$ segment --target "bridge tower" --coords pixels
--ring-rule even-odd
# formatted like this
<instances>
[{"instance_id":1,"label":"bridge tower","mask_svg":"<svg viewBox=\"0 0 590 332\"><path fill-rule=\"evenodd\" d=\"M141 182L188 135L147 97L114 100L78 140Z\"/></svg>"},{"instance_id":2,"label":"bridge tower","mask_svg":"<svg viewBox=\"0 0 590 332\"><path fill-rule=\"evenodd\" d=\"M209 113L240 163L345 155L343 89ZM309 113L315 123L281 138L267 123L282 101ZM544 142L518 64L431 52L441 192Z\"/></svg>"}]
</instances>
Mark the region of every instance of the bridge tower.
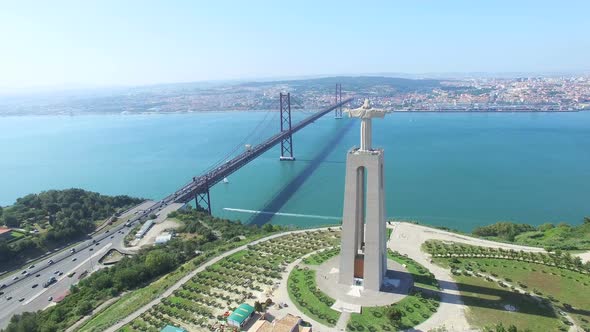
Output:
<instances>
[{"instance_id":1,"label":"bridge tower","mask_svg":"<svg viewBox=\"0 0 590 332\"><path fill-rule=\"evenodd\" d=\"M335 104L341 103L342 101L342 91L341 84L337 83L336 85L335 94ZM335 119L341 119L342 117L342 107L341 105L335 109Z\"/></svg>"},{"instance_id":2,"label":"bridge tower","mask_svg":"<svg viewBox=\"0 0 590 332\"><path fill-rule=\"evenodd\" d=\"M195 201L197 210L201 210L208 213L210 216L211 214L211 205L210 200L209 185L208 180L206 175L205 178L205 182L206 184L204 189L199 192L195 192Z\"/></svg>"},{"instance_id":3,"label":"bridge tower","mask_svg":"<svg viewBox=\"0 0 590 332\"><path fill-rule=\"evenodd\" d=\"M280 128L281 132L287 131L291 132L291 114L290 93L280 93ZM290 132L285 138L281 140L281 153L280 160L283 161L288 160L292 161L295 160L293 153L293 148L292 135Z\"/></svg>"}]
</instances>

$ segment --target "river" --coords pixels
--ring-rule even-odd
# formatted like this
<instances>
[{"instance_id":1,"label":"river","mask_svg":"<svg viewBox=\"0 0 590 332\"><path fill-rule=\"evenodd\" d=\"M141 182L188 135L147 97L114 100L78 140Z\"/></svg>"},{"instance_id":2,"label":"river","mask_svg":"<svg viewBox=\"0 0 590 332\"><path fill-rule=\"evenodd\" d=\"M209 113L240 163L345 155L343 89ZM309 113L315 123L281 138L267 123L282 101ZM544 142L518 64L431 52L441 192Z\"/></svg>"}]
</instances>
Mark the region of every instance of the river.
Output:
<instances>
[{"instance_id":1,"label":"river","mask_svg":"<svg viewBox=\"0 0 590 332\"><path fill-rule=\"evenodd\" d=\"M373 146L385 148L387 217L445 226L465 231L497 221L511 221L535 224L554 222L580 223L584 215L590 215L590 112L572 113L395 113L373 123ZM0 117L0 205L10 205L18 197L43 190L76 187L108 194L125 194L155 199L162 198L216 162L226 160L228 151L242 151L244 143L255 143L278 130L278 114L274 112L204 112L161 115L108 115ZM294 135L295 162L279 161L279 147L274 148L229 177L229 183L216 185L211 192L213 215L250 222L252 218L284 225L313 226L337 222L342 210L346 150L359 143L359 124L351 119L336 120L329 114ZM308 115L297 111L294 115L295 122ZM279 212L279 215L251 213L253 211Z\"/></svg>"}]
</instances>

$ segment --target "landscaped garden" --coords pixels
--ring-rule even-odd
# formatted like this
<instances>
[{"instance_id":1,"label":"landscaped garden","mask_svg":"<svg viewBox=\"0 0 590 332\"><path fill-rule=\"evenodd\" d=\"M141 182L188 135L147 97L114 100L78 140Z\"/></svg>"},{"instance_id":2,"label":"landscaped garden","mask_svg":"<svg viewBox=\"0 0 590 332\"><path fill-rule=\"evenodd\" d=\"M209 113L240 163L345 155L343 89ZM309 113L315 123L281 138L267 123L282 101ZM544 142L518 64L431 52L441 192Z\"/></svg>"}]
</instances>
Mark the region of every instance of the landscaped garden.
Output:
<instances>
[{"instance_id":1,"label":"landscaped garden","mask_svg":"<svg viewBox=\"0 0 590 332\"><path fill-rule=\"evenodd\" d=\"M298 308L304 313L315 320L327 326L334 326L340 317L340 312L330 308L336 301L319 290L316 283L316 271L305 268L295 267L289 276L288 283L288 288L289 296Z\"/></svg>"},{"instance_id":2,"label":"landscaped garden","mask_svg":"<svg viewBox=\"0 0 590 332\"><path fill-rule=\"evenodd\" d=\"M388 258L393 260L404 266L412 276L414 287L432 290L439 290L439 286L437 281L433 274L430 271L420 264L406 256L399 253L388 248Z\"/></svg>"},{"instance_id":3,"label":"landscaped garden","mask_svg":"<svg viewBox=\"0 0 590 332\"><path fill-rule=\"evenodd\" d=\"M360 314L352 313L347 326L347 331L396 331L400 329L409 329L423 322L436 312L439 305L439 300L438 292L439 286L433 274L423 266L408 257L388 249L388 258L404 265L414 280L414 289L405 297L401 301L387 306L369 307L363 307Z\"/></svg>"},{"instance_id":4,"label":"landscaped garden","mask_svg":"<svg viewBox=\"0 0 590 332\"><path fill-rule=\"evenodd\" d=\"M480 247L433 241L425 242L424 249L432 254L434 262L444 267L450 268L459 287L464 303L469 306L468 319L472 325L482 328L491 327L500 320L506 325L513 325L520 330L558 330L567 331L572 324L590 332L590 277L587 267L567 253L536 253Z\"/></svg>"},{"instance_id":5,"label":"landscaped garden","mask_svg":"<svg viewBox=\"0 0 590 332\"><path fill-rule=\"evenodd\" d=\"M423 322L436 312L439 306L439 302L436 296L417 291L410 294L400 301L391 305L374 307L363 307L361 314L352 313L349 321L347 325L347 331L368 331L372 332L383 331L396 331L402 329L409 329Z\"/></svg>"},{"instance_id":6,"label":"landscaped garden","mask_svg":"<svg viewBox=\"0 0 590 332\"><path fill-rule=\"evenodd\" d=\"M259 298L268 296L276 287L287 265L296 259L314 251L332 247L339 242L339 232L325 230L321 231L293 233L256 244L223 259L199 273L168 297L135 320L124 329L128 331L148 331L160 329L168 323L194 330L210 330L223 323L225 314L244 302L253 302Z\"/></svg>"}]
</instances>

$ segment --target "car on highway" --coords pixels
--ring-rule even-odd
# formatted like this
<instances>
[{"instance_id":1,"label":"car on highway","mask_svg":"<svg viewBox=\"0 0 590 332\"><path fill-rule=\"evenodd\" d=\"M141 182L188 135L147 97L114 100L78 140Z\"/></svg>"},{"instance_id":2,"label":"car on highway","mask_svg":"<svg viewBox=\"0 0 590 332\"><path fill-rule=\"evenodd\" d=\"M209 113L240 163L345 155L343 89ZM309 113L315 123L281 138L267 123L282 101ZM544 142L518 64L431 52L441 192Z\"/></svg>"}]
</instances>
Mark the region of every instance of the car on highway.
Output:
<instances>
[{"instance_id":1,"label":"car on highway","mask_svg":"<svg viewBox=\"0 0 590 332\"><path fill-rule=\"evenodd\" d=\"M21 298L17 301L22 302L26 299L24 298L25 297Z\"/></svg>"},{"instance_id":2,"label":"car on highway","mask_svg":"<svg viewBox=\"0 0 590 332\"><path fill-rule=\"evenodd\" d=\"M57 281L55 277L53 277L53 276L49 278L43 285L43 287L47 288L48 287L52 284L56 282Z\"/></svg>"},{"instance_id":3,"label":"car on highway","mask_svg":"<svg viewBox=\"0 0 590 332\"><path fill-rule=\"evenodd\" d=\"M7 287L6 284L2 284L1 286L0 284L0 289L3 289Z\"/></svg>"},{"instance_id":4,"label":"car on highway","mask_svg":"<svg viewBox=\"0 0 590 332\"><path fill-rule=\"evenodd\" d=\"M90 247L89 251L93 251L95 249L91 248Z\"/></svg>"},{"instance_id":5,"label":"car on highway","mask_svg":"<svg viewBox=\"0 0 590 332\"><path fill-rule=\"evenodd\" d=\"M109 237L112 239L115 237L113 236Z\"/></svg>"},{"instance_id":6,"label":"car on highway","mask_svg":"<svg viewBox=\"0 0 590 332\"><path fill-rule=\"evenodd\" d=\"M70 277L72 277L77 273L75 271L70 273L69 272L68 277L72 278Z\"/></svg>"},{"instance_id":7,"label":"car on highway","mask_svg":"<svg viewBox=\"0 0 590 332\"><path fill-rule=\"evenodd\" d=\"M38 287L38 284L34 284L33 283L32 288L34 288Z\"/></svg>"},{"instance_id":8,"label":"car on highway","mask_svg":"<svg viewBox=\"0 0 590 332\"><path fill-rule=\"evenodd\" d=\"M38 273L38 274L35 275L35 277L40 277L42 275Z\"/></svg>"},{"instance_id":9,"label":"car on highway","mask_svg":"<svg viewBox=\"0 0 590 332\"><path fill-rule=\"evenodd\" d=\"M31 265L30 267L29 265L29 269L31 269L35 268L35 265Z\"/></svg>"},{"instance_id":10,"label":"car on highway","mask_svg":"<svg viewBox=\"0 0 590 332\"><path fill-rule=\"evenodd\" d=\"M48 299L49 303L50 302L54 299L53 298L51 295Z\"/></svg>"},{"instance_id":11,"label":"car on highway","mask_svg":"<svg viewBox=\"0 0 590 332\"><path fill-rule=\"evenodd\" d=\"M76 249L75 248L71 248L70 250L70 254L71 252L72 254L76 252Z\"/></svg>"},{"instance_id":12,"label":"car on highway","mask_svg":"<svg viewBox=\"0 0 590 332\"><path fill-rule=\"evenodd\" d=\"M54 262L54 261L50 259L48 262L48 265L52 265Z\"/></svg>"},{"instance_id":13,"label":"car on highway","mask_svg":"<svg viewBox=\"0 0 590 332\"><path fill-rule=\"evenodd\" d=\"M9 301L14 297L9 296L5 298L7 299L5 300Z\"/></svg>"},{"instance_id":14,"label":"car on highway","mask_svg":"<svg viewBox=\"0 0 590 332\"><path fill-rule=\"evenodd\" d=\"M62 276L64 273L60 271L58 274L58 276Z\"/></svg>"},{"instance_id":15,"label":"car on highway","mask_svg":"<svg viewBox=\"0 0 590 332\"><path fill-rule=\"evenodd\" d=\"M58 271L57 269L54 273L55 275L56 273L56 275L60 273L59 269Z\"/></svg>"},{"instance_id":16,"label":"car on highway","mask_svg":"<svg viewBox=\"0 0 590 332\"><path fill-rule=\"evenodd\" d=\"M5 294L4 293L3 291L0 291L0 296Z\"/></svg>"},{"instance_id":17,"label":"car on highway","mask_svg":"<svg viewBox=\"0 0 590 332\"><path fill-rule=\"evenodd\" d=\"M72 260L74 263L77 259L78 258L73 258Z\"/></svg>"},{"instance_id":18,"label":"car on highway","mask_svg":"<svg viewBox=\"0 0 590 332\"><path fill-rule=\"evenodd\" d=\"M11 279L15 281L19 279L19 277L17 276L16 276Z\"/></svg>"},{"instance_id":19,"label":"car on highway","mask_svg":"<svg viewBox=\"0 0 590 332\"><path fill-rule=\"evenodd\" d=\"M23 270L21 274L24 275L28 273L26 270Z\"/></svg>"}]
</instances>

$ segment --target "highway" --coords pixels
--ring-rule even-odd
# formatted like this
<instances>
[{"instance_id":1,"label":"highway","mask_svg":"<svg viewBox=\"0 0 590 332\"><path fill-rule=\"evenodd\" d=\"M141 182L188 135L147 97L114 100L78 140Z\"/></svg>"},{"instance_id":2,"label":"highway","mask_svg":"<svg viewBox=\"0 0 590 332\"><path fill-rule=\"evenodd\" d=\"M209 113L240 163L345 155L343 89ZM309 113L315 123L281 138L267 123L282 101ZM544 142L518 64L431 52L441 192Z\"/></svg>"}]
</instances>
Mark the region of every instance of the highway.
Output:
<instances>
[{"instance_id":1,"label":"highway","mask_svg":"<svg viewBox=\"0 0 590 332\"><path fill-rule=\"evenodd\" d=\"M119 225L106 232L96 234L91 238L75 246L76 252L72 253L68 249L50 256L39 262L32 268L27 268L0 280L0 285L6 285L0 292L4 293L0 297L0 329L5 328L9 321L11 316L27 311L36 311L54 304L54 302L49 300L50 297L54 299L65 294L69 287L79 281L78 277L85 271L92 272L99 269L98 260L110 249L123 249L123 240L132 228ZM147 201L126 212L121 218L134 215L132 219L134 223L152 206L156 204L152 201ZM55 277L58 281L45 288L43 284L51 277ZM71 272L76 273L71 277L67 277ZM49 259L54 261L53 265L48 263ZM17 281L12 279L18 277Z\"/></svg>"}]
</instances>

